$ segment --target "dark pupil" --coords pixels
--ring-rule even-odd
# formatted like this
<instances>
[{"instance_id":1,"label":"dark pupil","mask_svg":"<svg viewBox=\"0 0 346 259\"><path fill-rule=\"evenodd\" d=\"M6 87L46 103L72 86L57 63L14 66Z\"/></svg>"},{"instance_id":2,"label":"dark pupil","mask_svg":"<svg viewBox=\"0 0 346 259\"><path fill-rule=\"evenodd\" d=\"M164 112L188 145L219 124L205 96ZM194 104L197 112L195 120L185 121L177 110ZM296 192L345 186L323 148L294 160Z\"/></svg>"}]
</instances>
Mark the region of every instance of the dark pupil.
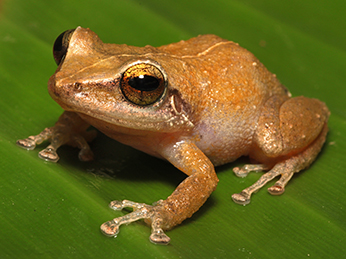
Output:
<instances>
[{"instance_id":1,"label":"dark pupil","mask_svg":"<svg viewBox=\"0 0 346 259\"><path fill-rule=\"evenodd\" d=\"M160 82L159 81L156 77L145 75L141 75L141 76L130 78L128 83L129 83L130 86L140 91L151 91L156 90L159 86Z\"/></svg>"}]
</instances>

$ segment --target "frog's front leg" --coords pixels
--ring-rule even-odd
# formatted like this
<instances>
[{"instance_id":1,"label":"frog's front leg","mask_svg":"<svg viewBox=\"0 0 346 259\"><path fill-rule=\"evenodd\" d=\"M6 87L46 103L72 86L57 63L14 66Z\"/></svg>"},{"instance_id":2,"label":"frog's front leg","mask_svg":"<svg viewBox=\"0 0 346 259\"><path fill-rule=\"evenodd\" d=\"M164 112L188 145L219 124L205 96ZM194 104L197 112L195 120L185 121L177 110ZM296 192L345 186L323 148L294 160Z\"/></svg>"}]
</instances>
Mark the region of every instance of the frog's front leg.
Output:
<instances>
[{"instance_id":1,"label":"frog's front leg","mask_svg":"<svg viewBox=\"0 0 346 259\"><path fill-rule=\"evenodd\" d=\"M66 144L80 149L79 155L79 159L83 161L89 161L93 159L93 154L87 142L91 141L95 138L96 134L96 130L86 131L90 125L80 118L79 115L73 112L69 112L65 111L59 118L55 125L52 127L44 129L40 134L23 139L17 141L17 145L21 147L29 150L33 150L37 144L41 144L43 141L48 140L50 141L50 145L43 150L39 152L39 157L47 161L56 162L60 159L56 151L61 146Z\"/></svg>"},{"instance_id":2,"label":"frog's front leg","mask_svg":"<svg viewBox=\"0 0 346 259\"><path fill-rule=\"evenodd\" d=\"M255 184L232 196L233 199L236 203L245 205L249 203L251 195L262 187L268 182L281 174L280 178L273 186L267 189L271 195L277 195L282 194L285 190L285 186L294 174L308 167L314 161L321 149L325 141L328 130L327 123L329 115L329 111L325 104L318 100L301 97L292 98L287 100L283 97L277 97L273 96L265 105L254 138L254 147L251 155L255 160L264 162L264 165L245 165L242 169L236 168L234 170L237 176L245 176L249 171L256 170L270 170L261 177Z\"/></svg>"},{"instance_id":3,"label":"frog's front leg","mask_svg":"<svg viewBox=\"0 0 346 259\"><path fill-rule=\"evenodd\" d=\"M110 204L111 208L119 210L125 207L131 207L135 211L122 217L116 218L103 224L101 227L102 232L109 236L114 236L118 233L120 225L129 223L140 219L144 219L146 223L150 224L152 228L152 233L150 237L151 242L159 244L167 244L171 240L165 235L164 230L168 230L177 225L187 218L191 217L205 202L210 195L216 188L218 181L213 165L203 152L196 147L197 146L189 141L182 141L175 143L165 143L161 155L179 169L189 176L185 179L166 200L161 200L152 206L141 203L136 203L128 201L114 201Z\"/></svg>"}]
</instances>

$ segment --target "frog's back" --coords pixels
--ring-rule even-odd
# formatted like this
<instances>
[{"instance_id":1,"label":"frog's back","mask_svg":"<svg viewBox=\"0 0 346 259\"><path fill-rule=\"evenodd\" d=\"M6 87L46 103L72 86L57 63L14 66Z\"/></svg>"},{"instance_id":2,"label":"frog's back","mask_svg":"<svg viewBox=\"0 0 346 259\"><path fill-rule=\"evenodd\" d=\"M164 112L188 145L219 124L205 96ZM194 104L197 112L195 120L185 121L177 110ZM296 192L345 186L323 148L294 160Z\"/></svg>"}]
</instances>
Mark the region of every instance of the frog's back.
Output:
<instances>
[{"instance_id":1,"label":"frog's back","mask_svg":"<svg viewBox=\"0 0 346 259\"><path fill-rule=\"evenodd\" d=\"M200 35L185 41L184 40L159 47L160 51L168 52L170 54L182 57L187 56L196 57L202 55L204 54L202 53L218 46L219 45L232 43L235 44L234 42L228 41L215 35L209 34L207 35Z\"/></svg>"},{"instance_id":2,"label":"frog's back","mask_svg":"<svg viewBox=\"0 0 346 259\"><path fill-rule=\"evenodd\" d=\"M175 57L178 61L170 63L170 70L178 71L169 78L171 88L177 88L183 100L191 106L191 118L196 126L193 133L196 138L196 143L209 157L216 164L222 164L233 160L246 153L252 142L252 138L263 104L273 95L285 95L288 99L289 94L285 87L281 84L274 74L270 73L260 61L250 52L233 42L222 39L214 35L203 35L189 40L160 47L160 50L170 54L171 58Z\"/></svg>"},{"instance_id":3,"label":"frog's back","mask_svg":"<svg viewBox=\"0 0 346 259\"><path fill-rule=\"evenodd\" d=\"M240 87L244 83L250 84L253 80L255 85L260 84L265 84L265 88L272 94L280 94L287 93L286 88L279 82L274 74L270 73L258 59L249 51L239 46L239 44L221 38L215 35L209 34L192 38L186 41L182 41L159 47L160 51L168 53L173 57L183 60L187 66L191 65L205 74L204 78L209 80L215 89L217 85L221 81L232 86ZM247 86L251 89L251 84Z\"/></svg>"}]
</instances>

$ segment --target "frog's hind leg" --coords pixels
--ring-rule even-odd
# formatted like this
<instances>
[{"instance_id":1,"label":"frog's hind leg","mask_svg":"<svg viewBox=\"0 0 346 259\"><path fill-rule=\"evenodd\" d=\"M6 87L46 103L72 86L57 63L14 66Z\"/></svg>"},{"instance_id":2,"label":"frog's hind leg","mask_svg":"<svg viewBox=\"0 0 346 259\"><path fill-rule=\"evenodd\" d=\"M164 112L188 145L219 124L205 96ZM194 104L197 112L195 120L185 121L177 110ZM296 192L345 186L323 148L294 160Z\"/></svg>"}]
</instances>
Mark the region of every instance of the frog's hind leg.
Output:
<instances>
[{"instance_id":1,"label":"frog's hind leg","mask_svg":"<svg viewBox=\"0 0 346 259\"><path fill-rule=\"evenodd\" d=\"M284 191L284 187L291 178L293 176L294 172L285 173L281 173L285 170L285 163L283 162L278 164L277 164L268 172L261 176L261 177L256 183L245 189L240 193L234 194L232 196L233 201L239 204L244 205L250 203L250 198L252 194L253 193L257 191L265 185L265 184L281 174L282 176L278 182L273 186L268 189L268 190L271 194L276 194L276 195L283 193ZM281 192L282 193L277 192L275 193L275 190L280 188ZM244 167L247 166L251 166L249 165L245 165ZM271 191L273 188L273 192ZM265 168L265 166L262 167Z\"/></svg>"},{"instance_id":2,"label":"frog's hind leg","mask_svg":"<svg viewBox=\"0 0 346 259\"><path fill-rule=\"evenodd\" d=\"M281 177L272 187L268 188L269 193L273 195L278 195L282 194L285 190L286 185L292 177L294 173L298 172L308 167L315 159L323 145L327 134L328 130L327 124L325 124L322 131L317 139L306 149L302 152L298 154L287 159L277 163L272 169L263 175L261 177L256 183L245 189L241 193L233 194L232 197L233 201L239 204L245 205L249 203L251 195L277 176L281 175ZM252 169L251 165L246 165L240 170L244 173L250 169ZM255 168L265 168L265 166L255 165Z\"/></svg>"}]
</instances>

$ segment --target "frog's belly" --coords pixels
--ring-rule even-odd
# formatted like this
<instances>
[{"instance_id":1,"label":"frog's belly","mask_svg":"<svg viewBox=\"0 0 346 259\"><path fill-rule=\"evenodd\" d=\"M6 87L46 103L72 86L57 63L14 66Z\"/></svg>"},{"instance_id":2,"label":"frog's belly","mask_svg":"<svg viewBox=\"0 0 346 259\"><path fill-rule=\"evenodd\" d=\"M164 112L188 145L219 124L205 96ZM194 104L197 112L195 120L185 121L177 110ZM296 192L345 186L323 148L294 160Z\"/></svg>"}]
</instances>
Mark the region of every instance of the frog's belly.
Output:
<instances>
[{"instance_id":1,"label":"frog's belly","mask_svg":"<svg viewBox=\"0 0 346 259\"><path fill-rule=\"evenodd\" d=\"M203 125L203 124L197 127L193 138L195 143L204 153L211 161L215 166L220 165L231 162L235 160L241 156L248 155L252 144L252 139L254 131L254 125L248 125L245 123L240 124L232 125L225 127L216 124L207 126Z\"/></svg>"}]
</instances>

